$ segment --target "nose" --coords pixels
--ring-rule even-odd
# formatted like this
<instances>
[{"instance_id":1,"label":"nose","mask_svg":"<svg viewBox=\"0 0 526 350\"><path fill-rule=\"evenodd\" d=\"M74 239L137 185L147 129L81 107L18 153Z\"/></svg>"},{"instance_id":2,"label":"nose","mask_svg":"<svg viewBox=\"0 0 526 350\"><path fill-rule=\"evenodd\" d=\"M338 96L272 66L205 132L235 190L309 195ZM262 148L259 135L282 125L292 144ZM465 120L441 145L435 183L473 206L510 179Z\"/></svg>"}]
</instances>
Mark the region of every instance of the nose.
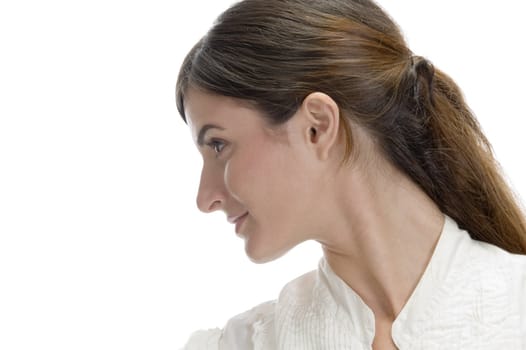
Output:
<instances>
[{"instance_id":1,"label":"nose","mask_svg":"<svg viewBox=\"0 0 526 350\"><path fill-rule=\"evenodd\" d=\"M222 173L218 172L217 169L213 169L204 165L201 174L200 182L196 202L198 209L206 214L221 209L224 204L226 196L226 190L224 184Z\"/></svg>"}]
</instances>

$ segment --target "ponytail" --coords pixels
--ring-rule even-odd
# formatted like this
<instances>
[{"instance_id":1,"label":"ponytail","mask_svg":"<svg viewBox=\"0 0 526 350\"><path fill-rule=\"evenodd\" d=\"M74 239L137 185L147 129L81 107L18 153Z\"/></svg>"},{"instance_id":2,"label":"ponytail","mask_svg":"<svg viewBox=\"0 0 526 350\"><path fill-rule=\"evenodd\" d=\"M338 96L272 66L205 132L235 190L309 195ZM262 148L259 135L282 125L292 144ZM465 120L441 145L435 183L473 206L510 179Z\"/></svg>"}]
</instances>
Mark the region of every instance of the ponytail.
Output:
<instances>
[{"instance_id":1,"label":"ponytail","mask_svg":"<svg viewBox=\"0 0 526 350\"><path fill-rule=\"evenodd\" d=\"M429 106L423 109L428 113L430 134L434 146L430 151L430 157L435 165L426 167L430 178L434 179L432 186L426 186L425 190L438 205L444 213L456 220L460 227L468 231L474 239L494 244L512 253L526 254L526 226L525 217L517 199L503 177L500 167L493 154L491 146L481 129L476 119L467 106L457 85L444 73L436 70L432 92L433 100L427 100Z\"/></svg>"},{"instance_id":2,"label":"ponytail","mask_svg":"<svg viewBox=\"0 0 526 350\"><path fill-rule=\"evenodd\" d=\"M482 132L479 124L465 102L457 85L444 73L435 69L431 63L422 57L412 57L397 92L400 97L390 113L392 118L396 118L399 132L385 139L384 150L390 159L416 182L439 207L441 211L452 218L475 239L493 244L513 253L526 254L526 227L525 216L511 190L501 175L499 164L495 159L490 144Z\"/></svg>"}]
</instances>

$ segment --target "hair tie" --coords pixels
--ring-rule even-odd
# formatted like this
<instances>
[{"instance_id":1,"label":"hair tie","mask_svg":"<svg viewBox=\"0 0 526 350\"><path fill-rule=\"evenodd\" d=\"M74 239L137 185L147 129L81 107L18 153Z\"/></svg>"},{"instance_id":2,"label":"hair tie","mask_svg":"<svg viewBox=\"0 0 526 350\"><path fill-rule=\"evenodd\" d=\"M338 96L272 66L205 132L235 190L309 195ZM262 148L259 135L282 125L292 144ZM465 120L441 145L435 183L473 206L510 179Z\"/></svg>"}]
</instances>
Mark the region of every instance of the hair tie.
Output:
<instances>
[{"instance_id":1,"label":"hair tie","mask_svg":"<svg viewBox=\"0 0 526 350\"><path fill-rule=\"evenodd\" d=\"M434 76L435 72L434 67L430 61L423 57L414 55L410 57L411 61L410 76L412 77L413 85L413 96L416 101L419 105L426 102L433 104L433 86Z\"/></svg>"}]
</instances>

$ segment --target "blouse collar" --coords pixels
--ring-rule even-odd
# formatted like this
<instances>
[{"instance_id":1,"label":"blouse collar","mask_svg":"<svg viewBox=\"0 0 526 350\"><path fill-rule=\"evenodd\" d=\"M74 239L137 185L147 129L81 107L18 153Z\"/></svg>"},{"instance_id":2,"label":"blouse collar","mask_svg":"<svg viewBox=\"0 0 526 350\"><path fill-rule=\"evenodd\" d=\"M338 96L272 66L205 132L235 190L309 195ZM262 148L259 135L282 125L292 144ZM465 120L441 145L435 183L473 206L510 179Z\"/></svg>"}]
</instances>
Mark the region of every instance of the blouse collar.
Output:
<instances>
[{"instance_id":1,"label":"blouse collar","mask_svg":"<svg viewBox=\"0 0 526 350\"><path fill-rule=\"evenodd\" d=\"M440 290L448 275L454 267L461 263L462 255L460 251L470 239L468 234L461 234L456 222L449 217L445 216L444 225L437 244L429 263L424 273L412 294L393 323L392 330L393 341L398 345L417 331L418 324L427 317L433 311L433 301L438 302L440 298L433 296ZM326 284L335 300L344 310L350 319L355 336L365 343L372 344L375 332L375 323L374 314L357 293L348 286L331 268L325 258L322 258L319 264L318 275L320 282Z\"/></svg>"}]
</instances>

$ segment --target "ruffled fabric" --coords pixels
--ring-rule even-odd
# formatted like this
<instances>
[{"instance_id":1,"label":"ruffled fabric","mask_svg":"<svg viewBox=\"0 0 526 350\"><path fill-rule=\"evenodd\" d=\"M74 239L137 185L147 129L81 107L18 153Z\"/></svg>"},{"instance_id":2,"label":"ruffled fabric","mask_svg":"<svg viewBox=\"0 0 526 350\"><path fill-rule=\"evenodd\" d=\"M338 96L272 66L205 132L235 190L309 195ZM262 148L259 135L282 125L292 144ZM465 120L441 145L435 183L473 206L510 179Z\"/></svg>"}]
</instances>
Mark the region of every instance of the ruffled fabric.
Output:
<instances>
[{"instance_id":1,"label":"ruffled fabric","mask_svg":"<svg viewBox=\"0 0 526 350\"><path fill-rule=\"evenodd\" d=\"M197 331L193 333L185 346L180 350L219 350L219 342L222 335L222 330L218 328L214 329L202 330Z\"/></svg>"},{"instance_id":2,"label":"ruffled fabric","mask_svg":"<svg viewBox=\"0 0 526 350\"><path fill-rule=\"evenodd\" d=\"M274 318L276 306L276 301L270 301L261 304L229 320L224 330L223 336L220 342L220 350L224 349L228 350L233 349L248 349L259 350L276 349L275 345Z\"/></svg>"},{"instance_id":3,"label":"ruffled fabric","mask_svg":"<svg viewBox=\"0 0 526 350\"><path fill-rule=\"evenodd\" d=\"M234 349L245 350L263 350L276 349L275 343L274 318L276 301L270 301L261 304L249 310L230 319L223 329L215 328L217 329L204 330L193 333L190 339L182 350L230 350Z\"/></svg>"}]
</instances>

